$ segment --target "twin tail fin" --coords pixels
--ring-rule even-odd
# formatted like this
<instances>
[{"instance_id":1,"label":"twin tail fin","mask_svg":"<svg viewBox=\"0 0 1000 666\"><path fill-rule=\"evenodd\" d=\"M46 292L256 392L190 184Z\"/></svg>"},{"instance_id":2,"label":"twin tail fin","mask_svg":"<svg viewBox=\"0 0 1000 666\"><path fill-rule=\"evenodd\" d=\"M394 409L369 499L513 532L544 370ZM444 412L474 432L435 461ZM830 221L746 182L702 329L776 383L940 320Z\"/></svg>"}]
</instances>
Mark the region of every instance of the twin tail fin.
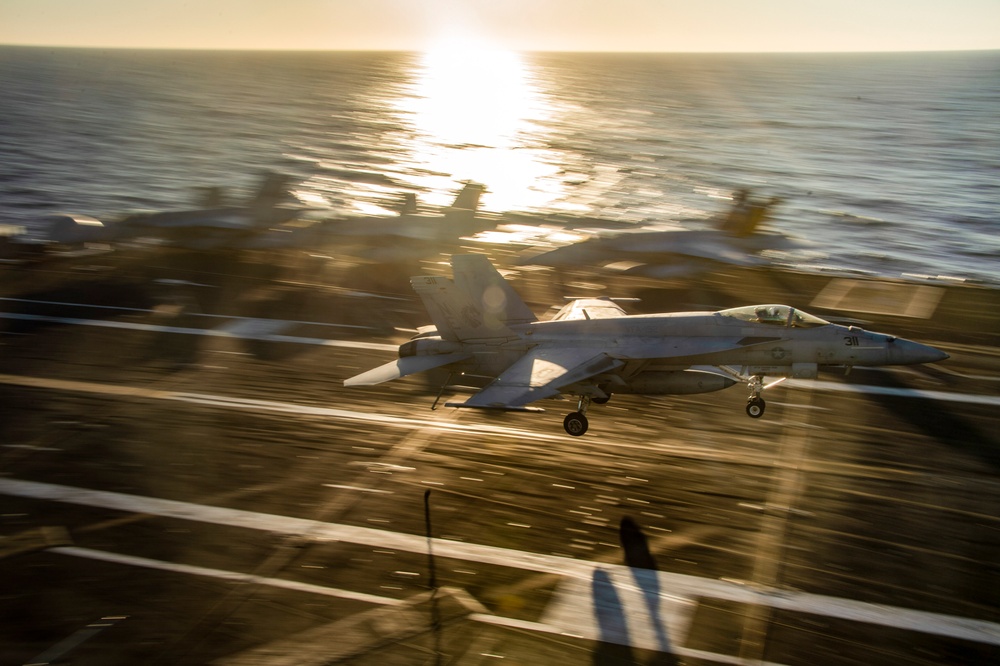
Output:
<instances>
[{"instance_id":1,"label":"twin tail fin","mask_svg":"<svg viewBox=\"0 0 1000 666\"><path fill-rule=\"evenodd\" d=\"M470 254L452 256L453 279L433 276L411 278L411 286L421 298L439 334L444 340L459 341L518 337L509 326L528 323L538 320L521 298L484 255Z\"/></svg>"}]
</instances>

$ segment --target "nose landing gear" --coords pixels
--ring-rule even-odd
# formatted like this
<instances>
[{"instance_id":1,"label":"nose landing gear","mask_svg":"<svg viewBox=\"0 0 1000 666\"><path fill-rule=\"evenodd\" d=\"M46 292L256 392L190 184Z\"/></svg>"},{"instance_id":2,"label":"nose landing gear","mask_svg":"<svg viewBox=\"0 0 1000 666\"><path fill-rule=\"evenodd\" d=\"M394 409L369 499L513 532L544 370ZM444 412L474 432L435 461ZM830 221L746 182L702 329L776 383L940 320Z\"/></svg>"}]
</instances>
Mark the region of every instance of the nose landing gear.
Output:
<instances>
[{"instance_id":1,"label":"nose landing gear","mask_svg":"<svg viewBox=\"0 0 1000 666\"><path fill-rule=\"evenodd\" d=\"M746 413L753 418L760 418L763 414L767 403L761 398L754 398L752 397L748 399L746 406Z\"/></svg>"},{"instance_id":2,"label":"nose landing gear","mask_svg":"<svg viewBox=\"0 0 1000 666\"><path fill-rule=\"evenodd\" d=\"M755 375L750 378L749 385L750 394L747 401L746 408L746 414L752 418L760 418L764 413L766 405L765 401L759 396L764 389L763 378L759 375Z\"/></svg>"}]
</instances>

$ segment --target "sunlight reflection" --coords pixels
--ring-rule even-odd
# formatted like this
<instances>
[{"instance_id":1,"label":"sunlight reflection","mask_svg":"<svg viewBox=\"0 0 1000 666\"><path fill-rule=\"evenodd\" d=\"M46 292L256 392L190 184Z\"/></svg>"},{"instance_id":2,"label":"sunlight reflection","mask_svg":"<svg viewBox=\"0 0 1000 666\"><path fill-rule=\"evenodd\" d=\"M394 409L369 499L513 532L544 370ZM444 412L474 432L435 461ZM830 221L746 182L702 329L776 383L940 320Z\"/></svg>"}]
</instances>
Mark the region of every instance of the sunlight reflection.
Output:
<instances>
[{"instance_id":1,"label":"sunlight reflection","mask_svg":"<svg viewBox=\"0 0 1000 666\"><path fill-rule=\"evenodd\" d=\"M487 185L482 207L495 211L538 208L549 204L564 195L558 176L560 167L554 154L542 147L544 130L540 124L550 118L552 108L533 80L530 69L518 53L505 51L483 51L444 49L425 53L415 66L411 93L398 99L395 104L412 126L415 135L409 147L412 171L423 175L414 177L414 185L432 190L428 203L444 206L453 193L443 181L473 180ZM433 195L441 200L430 200Z\"/></svg>"},{"instance_id":2,"label":"sunlight reflection","mask_svg":"<svg viewBox=\"0 0 1000 666\"><path fill-rule=\"evenodd\" d=\"M518 54L510 52L476 52L437 51L424 54L415 88L415 97L410 102L410 110L414 112L416 126L439 142L458 146L464 144L511 147L518 132L527 129L528 111L533 105L537 110L537 95L528 82L522 62Z\"/></svg>"}]
</instances>

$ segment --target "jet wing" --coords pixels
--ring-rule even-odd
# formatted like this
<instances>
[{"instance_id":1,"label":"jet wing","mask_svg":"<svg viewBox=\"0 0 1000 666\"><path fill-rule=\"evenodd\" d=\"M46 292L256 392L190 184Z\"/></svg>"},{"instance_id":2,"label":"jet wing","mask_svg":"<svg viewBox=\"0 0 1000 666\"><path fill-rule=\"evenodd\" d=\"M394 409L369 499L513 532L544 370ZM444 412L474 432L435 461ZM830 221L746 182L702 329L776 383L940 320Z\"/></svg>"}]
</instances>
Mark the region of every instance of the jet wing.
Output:
<instances>
[{"instance_id":1,"label":"jet wing","mask_svg":"<svg viewBox=\"0 0 1000 666\"><path fill-rule=\"evenodd\" d=\"M445 365L465 360L471 357L471 354L459 353L419 356L410 356L401 358L345 380L344 385L348 387L359 386L369 386L400 378L404 376L429 370Z\"/></svg>"},{"instance_id":2,"label":"jet wing","mask_svg":"<svg viewBox=\"0 0 1000 666\"><path fill-rule=\"evenodd\" d=\"M561 388L622 366L623 361L612 358L602 351L586 348L546 348L532 349L488 385L463 403L446 403L452 407L511 410L542 411L525 407L528 403L558 395Z\"/></svg>"}]
</instances>

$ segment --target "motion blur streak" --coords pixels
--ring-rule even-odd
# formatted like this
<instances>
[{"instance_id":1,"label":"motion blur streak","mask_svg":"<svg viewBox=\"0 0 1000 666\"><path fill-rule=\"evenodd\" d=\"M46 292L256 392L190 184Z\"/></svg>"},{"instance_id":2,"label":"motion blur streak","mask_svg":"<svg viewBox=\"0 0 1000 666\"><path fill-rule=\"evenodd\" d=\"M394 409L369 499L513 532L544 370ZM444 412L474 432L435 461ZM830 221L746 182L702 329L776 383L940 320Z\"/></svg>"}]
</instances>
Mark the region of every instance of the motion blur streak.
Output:
<instances>
[{"instance_id":1,"label":"motion blur streak","mask_svg":"<svg viewBox=\"0 0 1000 666\"><path fill-rule=\"evenodd\" d=\"M154 390L142 388L65 380L0 375L0 382L15 385L152 399L174 400L231 409L244 409L347 419L380 423L384 425L407 428L423 427L444 430L488 433L495 436L521 438L530 437L536 440L563 441L561 437L490 425L467 425L423 419L416 419L364 412L225 396Z\"/></svg>"},{"instance_id":2,"label":"motion blur streak","mask_svg":"<svg viewBox=\"0 0 1000 666\"><path fill-rule=\"evenodd\" d=\"M122 511L126 511L292 535L311 534L318 540L336 540L396 549L416 553L426 552L426 537L368 528L168 500L13 479L0 479L0 493ZM781 609L871 623L975 641L1000 646L1000 624L812 594L767 588L755 589L737 583L659 571L660 589L671 590L671 595L700 595L742 603L766 605ZM628 566L600 564L568 558L435 538L433 548L438 556L555 574L588 580L592 578L595 567L611 570L622 570L624 575L630 575Z\"/></svg>"}]
</instances>

